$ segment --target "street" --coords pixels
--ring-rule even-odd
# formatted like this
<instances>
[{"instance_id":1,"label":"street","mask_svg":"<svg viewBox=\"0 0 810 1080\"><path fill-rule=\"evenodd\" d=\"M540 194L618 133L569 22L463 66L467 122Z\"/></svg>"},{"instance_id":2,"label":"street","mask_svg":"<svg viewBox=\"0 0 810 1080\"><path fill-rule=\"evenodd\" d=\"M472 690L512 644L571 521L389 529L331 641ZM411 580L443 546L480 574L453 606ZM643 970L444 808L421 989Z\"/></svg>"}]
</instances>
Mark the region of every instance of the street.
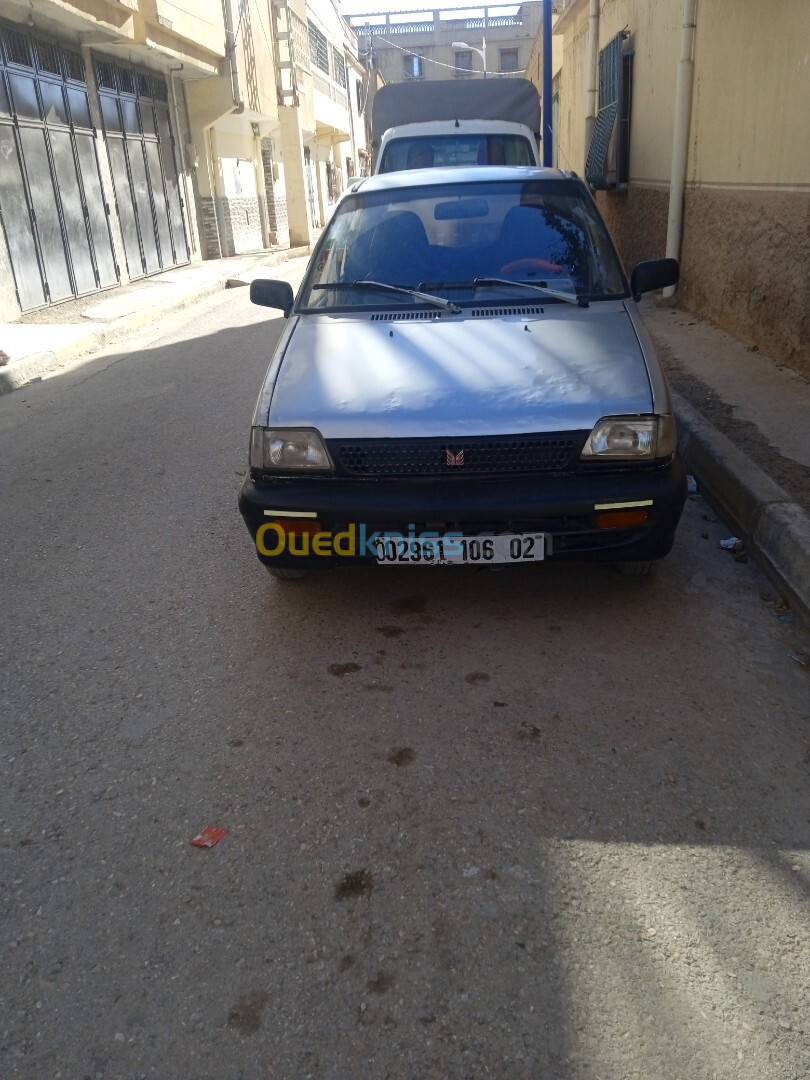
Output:
<instances>
[{"instance_id":1,"label":"street","mask_svg":"<svg viewBox=\"0 0 810 1080\"><path fill-rule=\"evenodd\" d=\"M810 846L807 635L757 568L719 548L728 531L700 497L689 499L674 550L652 579L624 577L608 567L553 563L496 570L388 567L342 570L288 582L273 581L258 562L237 508L253 403L284 320L233 288L69 370L0 399L2 613L0 653L0 1076L38 1078L466 1078L799 1080L810 1061L808 893ZM208 824L230 830L209 850L188 843Z\"/></svg>"}]
</instances>

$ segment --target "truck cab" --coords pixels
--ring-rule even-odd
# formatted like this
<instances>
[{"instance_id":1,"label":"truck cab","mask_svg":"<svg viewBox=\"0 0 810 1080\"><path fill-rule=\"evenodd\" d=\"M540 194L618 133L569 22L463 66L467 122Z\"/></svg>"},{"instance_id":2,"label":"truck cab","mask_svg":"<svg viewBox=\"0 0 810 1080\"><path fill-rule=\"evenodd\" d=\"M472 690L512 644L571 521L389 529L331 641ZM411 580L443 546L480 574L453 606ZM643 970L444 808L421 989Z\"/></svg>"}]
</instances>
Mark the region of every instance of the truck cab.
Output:
<instances>
[{"instance_id":1,"label":"truck cab","mask_svg":"<svg viewBox=\"0 0 810 1080\"><path fill-rule=\"evenodd\" d=\"M384 173L414 168L489 165L506 165L529 166L538 164L535 136L527 125L507 121L438 120L426 122L400 125L387 129L381 137L375 172Z\"/></svg>"},{"instance_id":2,"label":"truck cab","mask_svg":"<svg viewBox=\"0 0 810 1080\"><path fill-rule=\"evenodd\" d=\"M372 101L372 170L374 174L421 168L490 165L539 166L540 98L536 87L528 80L519 78L481 81L434 80L389 84L377 91Z\"/></svg>"}]
</instances>

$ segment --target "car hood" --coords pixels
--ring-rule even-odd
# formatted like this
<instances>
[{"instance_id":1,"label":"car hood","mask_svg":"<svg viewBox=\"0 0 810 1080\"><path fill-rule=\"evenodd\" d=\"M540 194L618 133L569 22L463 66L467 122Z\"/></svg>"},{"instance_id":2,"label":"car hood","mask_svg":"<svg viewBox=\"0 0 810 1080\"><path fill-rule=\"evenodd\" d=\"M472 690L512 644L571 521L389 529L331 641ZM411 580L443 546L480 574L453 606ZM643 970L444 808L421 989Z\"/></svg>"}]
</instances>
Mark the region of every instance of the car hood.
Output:
<instances>
[{"instance_id":1,"label":"car hood","mask_svg":"<svg viewBox=\"0 0 810 1080\"><path fill-rule=\"evenodd\" d=\"M277 374L269 409L269 426L317 428L325 438L353 438L486 435L590 429L601 416L650 413L653 407L649 376L638 338L623 303L607 302L580 309L567 304L512 306L506 316L502 304L493 309L479 307L457 315L400 309L393 312L298 316Z\"/></svg>"}]
</instances>

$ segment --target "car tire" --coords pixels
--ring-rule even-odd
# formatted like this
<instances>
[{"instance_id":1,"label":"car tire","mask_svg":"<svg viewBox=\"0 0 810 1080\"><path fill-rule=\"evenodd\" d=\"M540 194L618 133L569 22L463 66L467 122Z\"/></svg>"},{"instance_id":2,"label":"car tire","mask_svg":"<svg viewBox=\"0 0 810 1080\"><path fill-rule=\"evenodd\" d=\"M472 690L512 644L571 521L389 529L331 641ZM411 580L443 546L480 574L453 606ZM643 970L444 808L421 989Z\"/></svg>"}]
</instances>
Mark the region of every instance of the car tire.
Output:
<instances>
[{"instance_id":1,"label":"car tire","mask_svg":"<svg viewBox=\"0 0 810 1080\"><path fill-rule=\"evenodd\" d=\"M619 572L626 576L640 576L647 577L653 574L656 566L656 562L651 560L645 561L637 561L625 562L617 564L617 568Z\"/></svg>"},{"instance_id":2,"label":"car tire","mask_svg":"<svg viewBox=\"0 0 810 1080\"><path fill-rule=\"evenodd\" d=\"M268 573L277 580L287 581L292 580L298 580L307 576L308 571L303 569L295 569L270 566L264 566Z\"/></svg>"}]
</instances>

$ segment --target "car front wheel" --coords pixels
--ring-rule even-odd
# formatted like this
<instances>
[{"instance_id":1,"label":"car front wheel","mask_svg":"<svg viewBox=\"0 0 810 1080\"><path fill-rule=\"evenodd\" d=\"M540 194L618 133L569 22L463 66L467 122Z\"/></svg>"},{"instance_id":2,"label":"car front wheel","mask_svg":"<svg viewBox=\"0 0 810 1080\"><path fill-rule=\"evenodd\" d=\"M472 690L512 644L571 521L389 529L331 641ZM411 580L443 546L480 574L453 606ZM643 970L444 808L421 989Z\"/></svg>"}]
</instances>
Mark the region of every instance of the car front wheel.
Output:
<instances>
[{"instance_id":1,"label":"car front wheel","mask_svg":"<svg viewBox=\"0 0 810 1080\"><path fill-rule=\"evenodd\" d=\"M292 580L297 580L307 576L308 571L303 569L302 570L270 566L265 566L265 568L270 575L276 579L285 581Z\"/></svg>"},{"instance_id":2,"label":"car front wheel","mask_svg":"<svg viewBox=\"0 0 810 1080\"><path fill-rule=\"evenodd\" d=\"M645 561L635 561L623 562L616 565L619 572L626 576L650 576L655 572L656 562L651 560Z\"/></svg>"}]
</instances>

